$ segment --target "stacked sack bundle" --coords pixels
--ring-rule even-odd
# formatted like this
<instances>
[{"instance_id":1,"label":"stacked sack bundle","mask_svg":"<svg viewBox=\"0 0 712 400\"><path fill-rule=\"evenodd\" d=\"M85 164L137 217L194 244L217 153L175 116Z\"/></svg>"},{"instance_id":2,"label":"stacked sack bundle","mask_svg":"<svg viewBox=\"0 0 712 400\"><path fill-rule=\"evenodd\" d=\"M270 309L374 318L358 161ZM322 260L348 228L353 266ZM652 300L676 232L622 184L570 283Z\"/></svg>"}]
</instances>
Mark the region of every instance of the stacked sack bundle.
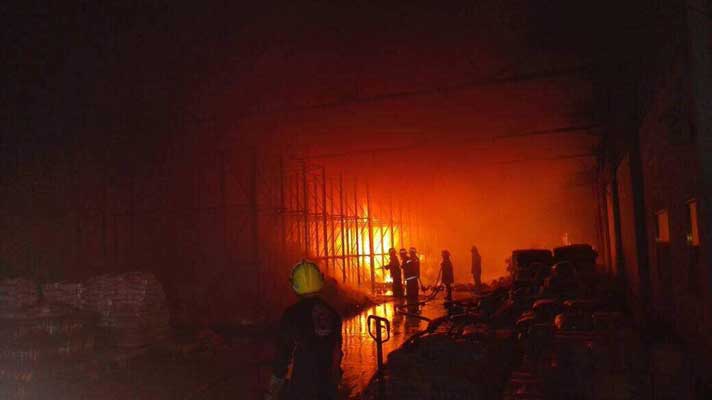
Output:
<instances>
[{"instance_id":1,"label":"stacked sack bundle","mask_svg":"<svg viewBox=\"0 0 712 400\"><path fill-rule=\"evenodd\" d=\"M42 291L44 300L52 304L62 304L71 306L75 308L81 308L81 301L83 289L83 284L78 283L57 282L59 283L53 283L42 285Z\"/></svg>"},{"instance_id":2,"label":"stacked sack bundle","mask_svg":"<svg viewBox=\"0 0 712 400\"><path fill-rule=\"evenodd\" d=\"M76 365L76 360L94 349L94 343L96 319L91 314L80 312L76 308L39 302L38 284L24 279L0 280L3 295L0 313L0 398L21 398L40 382L45 382L55 376L65 373Z\"/></svg>"},{"instance_id":3,"label":"stacked sack bundle","mask_svg":"<svg viewBox=\"0 0 712 400\"><path fill-rule=\"evenodd\" d=\"M166 339L170 331L169 324L169 314L165 294L161 285L152 273L140 272L104 275L93 278L86 283L81 294L81 308L99 314L99 326L106 328L111 343L121 348L137 348L157 343Z\"/></svg>"},{"instance_id":4,"label":"stacked sack bundle","mask_svg":"<svg viewBox=\"0 0 712 400\"><path fill-rule=\"evenodd\" d=\"M36 304L39 299L38 286L36 282L27 279L19 278L14 279L8 279L0 281L0 310L5 311L11 311Z\"/></svg>"}]
</instances>

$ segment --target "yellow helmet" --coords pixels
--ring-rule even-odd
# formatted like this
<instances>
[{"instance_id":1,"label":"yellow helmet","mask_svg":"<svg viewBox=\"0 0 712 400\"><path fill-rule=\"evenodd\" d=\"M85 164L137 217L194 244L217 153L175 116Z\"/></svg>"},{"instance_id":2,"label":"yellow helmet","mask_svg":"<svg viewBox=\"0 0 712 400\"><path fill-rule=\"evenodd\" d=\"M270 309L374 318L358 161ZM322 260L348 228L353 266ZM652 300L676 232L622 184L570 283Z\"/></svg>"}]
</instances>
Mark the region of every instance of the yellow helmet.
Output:
<instances>
[{"instance_id":1,"label":"yellow helmet","mask_svg":"<svg viewBox=\"0 0 712 400\"><path fill-rule=\"evenodd\" d=\"M319 268L315 263L307 259L303 259L293 267L290 278L290 282L294 291L298 294L301 295L319 292L322 288L324 284L324 277Z\"/></svg>"}]
</instances>

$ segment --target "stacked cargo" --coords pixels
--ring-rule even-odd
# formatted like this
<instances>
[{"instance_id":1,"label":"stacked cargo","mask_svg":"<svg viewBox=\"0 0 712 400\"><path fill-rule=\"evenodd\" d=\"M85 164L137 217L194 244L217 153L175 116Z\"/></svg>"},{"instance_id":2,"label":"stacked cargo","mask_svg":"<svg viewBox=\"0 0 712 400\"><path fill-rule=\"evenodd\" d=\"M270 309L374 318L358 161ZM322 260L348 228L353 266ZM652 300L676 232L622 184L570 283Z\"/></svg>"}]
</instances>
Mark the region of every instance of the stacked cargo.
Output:
<instances>
[{"instance_id":1,"label":"stacked cargo","mask_svg":"<svg viewBox=\"0 0 712 400\"><path fill-rule=\"evenodd\" d=\"M75 308L81 308L81 301L83 289L83 285L79 283L57 282L59 283L53 283L42 285L42 294L45 301L51 304L62 304L71 306Z\"/></svg>"},{"instance_id":2,"label":"stacked cargo","mask_svg":"<svg viewBox=\"0 0 712 400\"><path fill-rule=\"evenodd\" d=\"M152 273L133 272L129 273L104 275L93 278L85 284L81 297L81 308L99 314L99 326L107 329L111 343L118 347L127 348L144 347L164 340L169 335L169 313L164 292L161 285Z\"/></svg>"},{"instance_id":3,"label":"stacked cargo","mask_svg":"<svg viewBox=\"0 0 712 400\"><path fill-rule=\"evenodd\" d=\"M52 386L48 383L66 376L84 375L84 368L94 368L96 356L89 353L94 351L97 340L121 348L141 348L165 339L169 332L169 314L164 293L160 284L152 274L136 272L115 275L103 275L92 279L85 283L55 283L42 285L40 294L38 283L25 279L12 279L0 281L0 398L48 398L51 394L37 392Z\"/></svg>"},{"instance_id":4,"label":"stacked cargo","mask_svg":"<svg viewBox=\"0 0 712 400\"><path fill-rule=\"evenodd\" d=\"M21 278L17 278L15 279L7 279L0 282L0 310L5 311L15 311L24 307L36 304L39 299L38 287L36 283L30 280Z\"/></svg>"},{"instance_id":5,"label":"stacked cargo","mask_svg":"<svg viewBox=\"0 0 712 400\"><path fill-rule=\"evenodd\" d=\"M384 370L383 380L374 379L362 395L364 399L390 398L425 399L439 398L448 399L472 399L483 398L487 393L487 381L493 379L491 370L487 375L488 355L486 346L480 341L461 336L457 339L445 334L438 333L421 337L416 345L407 346L390 354L388 358L388 369Z\"/></svg>"},{"instance_id":6,"label":"stacked cargo","mask_svg":"<svg viewBox=\"0 0 712 400\"><path fill-rule=\"evenodd\" d=\"M466 399L501 398L500 388L506 381L514 355L512 331L490 329L479 314L458 314L457 317L442 317L430 321L427 329L416 334L403 343L401 348L389 354L387 365L381 374L375 376L361 395L362 399L400 398L405 399Z\"/></svg>"},{"instance_id":7,"label":"stacked cargo","mask_svg":"<svg viewBox=\"0 0 712 400\"><path fill-rule=\"evenodd\" d=\"M512 261L514 281L510 293L510 301L517 316L515 329L521 361L511 376L505 390L505 398L512 399L566 398L589 399L599 398L614 399L641 398L646 385L634 378L639 374L626 363L625 355L635 359L640 352L632 346L637 340L632 334L630 323L613 304L617 302L613 288L605 284L606 280L596 275L595 269L596 253L590 245L572 245L554 249L553 256L545 251L517 250L513 252Z\"/></svg>"},{"instance_id":8,"label":"stacked cargo","mask_svg":"<svg viewBox=\"0 0 712 400\"><path fill-rule=\"evenodd\" d=\"M0 282L3 292L3 305L0 314L0 398L21 398L30 396L30 389L35 388L41 383L64 373L76 365L75 361L88 352L94 350L95 320L91 314L83 313L71 307L40 303L37 283L28 280L14 279Z\"/></svg>"}]
</instances>

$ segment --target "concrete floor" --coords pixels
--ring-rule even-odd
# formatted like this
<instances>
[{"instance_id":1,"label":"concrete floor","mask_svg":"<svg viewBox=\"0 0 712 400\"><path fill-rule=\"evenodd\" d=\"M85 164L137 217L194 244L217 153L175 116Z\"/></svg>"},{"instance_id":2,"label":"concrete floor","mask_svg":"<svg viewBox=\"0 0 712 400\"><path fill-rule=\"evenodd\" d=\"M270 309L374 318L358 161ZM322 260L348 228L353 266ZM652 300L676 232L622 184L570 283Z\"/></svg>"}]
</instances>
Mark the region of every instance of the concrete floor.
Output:
<instances>
[{"instance_id":1,"label":"concrete floor","mask_svg":"<svg viewBox=\"0 0 712 400\"><path fill-rule=\"evenodd\" d=\"M534 363L522 356L527 352L526 343L516 339L513 327L492 329L489 340L468 340L466 334L460 338L437 334L427 337L417 346L402 346L408 338L429 326L427 321L398 313L394 301L389 300L345 320L343 326L343 397L351 399L402 398L431 398L436 393L454 398L516 399L515 392L520 389L514 381L537 371L550 371L541 375L540 383L573 380L583 377L590 382L581 398L629 399L646 398L654 386L660 391L679 391L685 385L684 369L670 370L670 363L678 362L682 354L643 346L639 335L632 330L628 331L617 368L580 369L585 375L560 374L578 370L575 363L559 369L550 366L564 361L561 357L555 362L545 357ZM270 361L273 356L270 333L256 335L217 336L224 341L198 340L195 335L180 335L171 344L144 351L127 352L103 350L58 367L62 372L42 377L37 376L27 383L1 387L2 398L19 399L261 399L270 375ZM368 332L367 320L370 314L386 318L391 322L391 339L382 346L386 365L384 379L377 375L376 345ZM441 296L423 306L420 316L433 319L447 314ZM613 347L585 339L590 354L597 355L612 351ZM465 300L473 297L470 292L456 292L456 299ZM650 351L660 361L649 361L644 355ZM654 368L656 362L664 366L662 373ZM557 340L570 340L569 336L558 335ZM549 348L553 355L561 343ZM592 361L600 364L600 357L592 357ZM478 397L456 397L465 394Z\"/></svg>"}]
</instances>

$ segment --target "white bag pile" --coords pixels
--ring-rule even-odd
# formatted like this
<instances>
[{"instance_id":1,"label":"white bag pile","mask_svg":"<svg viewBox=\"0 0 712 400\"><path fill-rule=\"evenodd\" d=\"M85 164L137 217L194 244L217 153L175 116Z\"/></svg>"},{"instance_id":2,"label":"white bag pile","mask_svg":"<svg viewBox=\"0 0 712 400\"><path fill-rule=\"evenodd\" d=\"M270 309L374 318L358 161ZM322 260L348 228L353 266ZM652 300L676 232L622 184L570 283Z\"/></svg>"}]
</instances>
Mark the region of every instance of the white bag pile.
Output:
<instances>
[{"instance_id":1,"label":"white bag pile","mask_svg":"<svg viewBox=\"0 0 712 400\"><path fill-rule=\"evenodd\" d=\"M94 350L96 330L94 314L84 313L72 307L45 303L38 304L0 313L0 398L16 398L16 392L30 389L56 376L73 370L85 356L91 354Z\"/></svg>"},{"instance_id":2,"label":"white bag pile","mask_svg":"<svg viewBox=\"0 0 712 400\"><path fill-rule=\"evenodd\" d=\"M119 347L135 348L157 343L165 339L169 333L169 312L167 307L165 294L161 285L153 274L144 272L132 272L128 273L103 275L90 279L84 286L81 296L81 308L98 313L100 317L99 326L107 328L115 345Z\"/></svg>"},{"instance_id":3,"label":"white bag pile","mask_svg":"<svg viewBox=\"0 0 712 400\"><path fill-rule=\"evenodd\" d=\"M14 311L21 308L31 306L37 303L39 299L38 286L35 282L27 279L19 278L7 279L0 281L0 311Z\"/></svg>"},{"instance_id":4,"label":"white bag pile","mask_svg":"<svg viewBox=\"0 0 712 400\"><path fill-rule=\"evenodd\" d=\"M59 304L68 305L77 308L81 308L81 300L83 289L83 285L79 283L60 282L41 285L44 299L51 304Z\"/></svg>"}]
</instances>

